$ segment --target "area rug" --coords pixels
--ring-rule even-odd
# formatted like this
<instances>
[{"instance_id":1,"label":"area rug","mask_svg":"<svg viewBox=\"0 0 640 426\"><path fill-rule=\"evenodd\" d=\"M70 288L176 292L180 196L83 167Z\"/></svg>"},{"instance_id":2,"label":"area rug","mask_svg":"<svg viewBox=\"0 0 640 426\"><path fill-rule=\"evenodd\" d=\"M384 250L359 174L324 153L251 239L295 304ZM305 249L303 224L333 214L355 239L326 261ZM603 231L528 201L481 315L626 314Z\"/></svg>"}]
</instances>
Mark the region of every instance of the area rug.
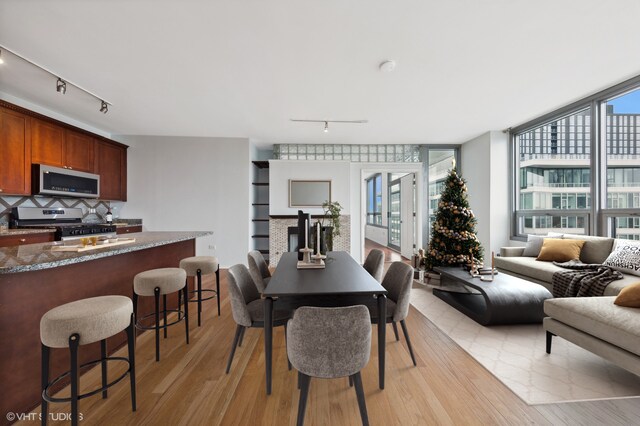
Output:
<instances>
[{"instance_id":1,"label":"area rug","mask_svg":"<svg viewBox=\"0 0 640 426\"><path fill-rule=\"evenodd\" d=\"M554 337L551 356L545 353L545 332L541 325L482 326L433 295L429 287L415 285L412 294L412 304L427 318L529 405L575 401L635 397L640 396L640 377L633 374L559 337Z\"/></svg>"}]
</instances>

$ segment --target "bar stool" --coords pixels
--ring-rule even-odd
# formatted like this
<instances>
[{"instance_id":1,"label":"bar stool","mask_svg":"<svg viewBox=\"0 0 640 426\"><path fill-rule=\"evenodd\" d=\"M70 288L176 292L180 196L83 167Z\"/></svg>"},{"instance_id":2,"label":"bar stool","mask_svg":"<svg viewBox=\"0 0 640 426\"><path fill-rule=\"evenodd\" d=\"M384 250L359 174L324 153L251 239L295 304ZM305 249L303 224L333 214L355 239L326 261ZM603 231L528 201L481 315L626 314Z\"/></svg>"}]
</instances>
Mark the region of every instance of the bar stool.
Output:
<instances>
[{"instance_id":1,"label":"bar stool","mask_svg":"<svg viewBox=\"0 0 640 426\"><path fill-rule=\"evenodd\" d=\"M219 264L217 258L210 256L195 256L180 260L179 267L185 270L187 276L192 276L197 278L196 283L196 290L190 293L197 293L197 298L193 300L186 299L190 302L198 302L198 326L201 326L201 322L202 302L217 297L217 302L218 316L220 316L220 291ZM213 274L211 273L216 273L216 290L208 289L202 289L202 275ZM201 297L203 292L210 292L215 294L205 298Z\"/></svg>"},{"instance_id":2,"label":"bar stool","mask_svg":"<svg viewBox=\"0 0 640 426\"><path fill-rule=\"evenodd\" d=\"M116 295L89 298L68 303L49 310L41 319L40 330L42 357L42 408L41 423L46 426L48 414L48 403L71 402L71 421L74 426L78 424L78 401L101 392L103 399L107 397L107 389L120 381L129 374L130 382L132 411L136 411L135 359L134 346L135 334L134 330L135 322L131 298ZM79 394L79 370L84 367L101 363L102 373L102 387L83 394ZM62 374L49 382L50 348L70 348L70 370ZM128 358L120 357L107 357L106 339L117 334L126 329L128 348ZM97 341L101 342L101 358L78 366L78 349L80 345L86 345ZM123 361L128 363L128 369L117 379L107 384L107 361ZM71 383L71 396L66 398L53 397L49 393L50 388L69 375Z\"/></svg>"},{"instance_id":3,"label":"bar stool","mask_svg":"<svg viewBox=\"0 0 640 426\"><path fill-rule=\"evenodd\" d=\"M186 274L184 270L179 268L160 268L141 272L134 277L134 291L133 300L134 312L137 318L136 327L143 330L155 330L156 348L156 361L160 361L159 342L159 332L161 327L164 331L164 338L167 338L167 328L183 320L185 321L186 339L186 343L189 345L188 303L185 303L184 313L180 308L181 307L180 298L180 290L182 290L185 298L188 299L188 289L186 285ZM138 319L137 312L138 296L154 296L155 300L155 311ZM167 310L167 295L178 291L178 309ZM171 323L167 323L167 313L174 312L178 314L178 319ZM154 317L155 321L155 325L150 327L142 325L142 321L150 317ZM161 311L159 305L160 295L163 295L163 310ZM160 326L160 315L162 312L164 325Z\"/></svg>"}]
</instances>

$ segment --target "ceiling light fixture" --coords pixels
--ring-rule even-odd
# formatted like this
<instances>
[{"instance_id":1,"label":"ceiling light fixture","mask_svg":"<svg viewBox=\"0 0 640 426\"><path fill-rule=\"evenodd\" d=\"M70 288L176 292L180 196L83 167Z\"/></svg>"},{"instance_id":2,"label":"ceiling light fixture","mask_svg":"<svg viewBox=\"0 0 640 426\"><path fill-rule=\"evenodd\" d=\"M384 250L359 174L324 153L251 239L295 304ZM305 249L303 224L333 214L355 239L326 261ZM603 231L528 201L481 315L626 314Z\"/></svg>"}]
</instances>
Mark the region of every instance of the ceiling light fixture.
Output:
<instances>
[{"instance_id":1,"label":"ceiling light fixture","mask_svg":"<svg viewBox=\"0 0 640 426\"><path fill-rule=\"evenodd\" d=\"M380 63L379 68L382 72L391 72L395 69L396 65L396 62L392 60L387 60Z\"/></svg>"},{"instance_id":2,"label":"ceiling light fixture","mask_svg":"<svg viewBox=\"0 0 640 426\"><path fill-rule=\"evenodd\" d=\"M57 79L56 86L57 93L66 93L67 84L73 86L100 101L101 105L100 112L106 113L108 110L108 106L113 105L112 103L107 101L103 98L84 88L59 76L59 74L52 71L43 66L42 66L20 54L1 45L0 46L0 54L8 52L28 63L44 71ZM0 63L4 62L0 56Z\"/></svg>"},{"instance_id":3,"label":"ceiling light fixture","mask_svg":"<svg viewBox=\"0 0 640 426\"><path fill-rule=\"evenodd\" d=\"M66 86L66 82L59 78L58 78L56 86L56 89L58 93L65 94L66 92L67 87Z\"/></svg>"},{"instance_id":4,"label":"ceiling light fixture","mask_svg":"<svg viewBox=\"0 0 640 426\"><path fill-rule=\"evenodd\" d=\"M324 123L323 132L328 134L329 130L329 123L355 124L364 124L368 123L368 120L326 120L304 119L290 119L290 121L295 122L323 123Z\"/></svg>"}]
</instances>

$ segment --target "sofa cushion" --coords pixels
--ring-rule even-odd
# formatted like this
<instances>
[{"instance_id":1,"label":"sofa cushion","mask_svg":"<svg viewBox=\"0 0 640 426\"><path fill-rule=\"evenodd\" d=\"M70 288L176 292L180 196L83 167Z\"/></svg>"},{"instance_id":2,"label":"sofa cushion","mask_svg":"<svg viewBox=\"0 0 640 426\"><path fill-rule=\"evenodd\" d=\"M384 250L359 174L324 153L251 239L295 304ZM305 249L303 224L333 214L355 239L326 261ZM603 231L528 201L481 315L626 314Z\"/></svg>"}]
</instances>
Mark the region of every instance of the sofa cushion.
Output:
<instances>
[{"instance_id":1,"label":"sofa cushion","mask_svg":"<svg viewBox=\"0 0 640 426\"><path fill-rule=\"evenodd\" d=\"M623 242L622 240L618 240L614 251L608 256L604 262L604 264L625 273L636 275L640 276L640 242L632 241Z\"/></svg>"},{"instance_id":2,"label":"sofa cushion","mask_svg":"<svg viewBox=\"0 0 640 426\"><path fill-rule=\"evenodd\" d=\"M544 238L563 238L563 234L553 232L549 232L546 236L542 235L536 235L528 234L527 238L527 242L522 256L538 257L543 244Z\"/></svg>"},{"instance_id":3,"label":"sofa cushion","mask_svg":"<svg viewBox=\"0 0 640 426\"><path fill-rule=\"evenodd\" d=\"M640 354L640 310L633 308L621 307L613 304L615 297L581 297L577 298L565 298L547 299L544 303L544 312L551 317L574 328L584 331L598 338L636 354Z\"/></svg>"},{"instance_id":4,"label":"sofa cushion","mask_svg":"<svg viewBox=\"0 0 640 426\"><path fill-rule=\"evenodd\" d=\"M499 269L511 272L522 276L534 278L541 281L551 283L553 273L554 273L563 269L550 262L541 262L532 257L499 257L495 259L496 265Z\"/></svg>"},{"instance_id":5,"label":"sofa cushion","mask_svg":"<svg viewBox=\"0 0 640 426\"><path fill-rule=\"evenodd\" d=\"M581 235L569 234L564 234L563 238L566 239L581 240L585 242L580 255L580 259L583 263L592 264L601 264L605 261L612 250L614 240L613 238L605 237Z\"/></svg>"},{"instance_id":6,"label":"sofa cushion","mask_svg":"<svg viewBox=\"0 0 640 426\"><path fill-rule=\"evenodd\" d=\"M614 303L619 306L629 307L636 308L640 308L640 281L623 288L615 300Z\"/></svg>"},{"instance_id":7,"label":"sofa cushion","mask_svg":"<svg viewBox=\"0 0 640 426\"><path fill-rule=\"evenodd\" d=\"M549 238L545 238L540 253L536 259L540 261L551 261L564 262L575 259L579 259L581 250L585 242L580 240L568 240Z\"/></svg>"},{"instance_id":8,"label":"sofa cushion","mask_svg":"<svg viewBox=\"0 0 640 426\"><path fill-rule=\"evenodd\" d=\"M627 274L623 274L623 280L616 280L610 283L605 289L603 296L617 296L623 288L638 282L638 278L639 277Z\"/></svg>"}]
</instances>

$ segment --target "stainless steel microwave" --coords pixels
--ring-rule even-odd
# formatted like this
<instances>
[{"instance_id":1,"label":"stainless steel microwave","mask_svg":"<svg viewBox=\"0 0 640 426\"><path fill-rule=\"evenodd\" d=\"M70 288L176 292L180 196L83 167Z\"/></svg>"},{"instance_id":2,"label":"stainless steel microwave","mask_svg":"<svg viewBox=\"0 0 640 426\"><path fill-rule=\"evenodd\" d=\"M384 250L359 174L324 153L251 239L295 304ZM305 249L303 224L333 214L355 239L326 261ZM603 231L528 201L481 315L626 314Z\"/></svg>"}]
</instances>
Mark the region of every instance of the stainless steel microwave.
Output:
<instances>
[{"instance_id":1,"label":"stainless steel microwave","mask_svg":"<svg viewBox=\"0 0 640 426\"><path fill-rule=\"evenodd\" d=\"M100 176L98 175L64 168L60 168L46 165L34 164L33 187L33 191L34 195L48 195L72 197L87 198L98 198L100 193Z\"/></svg>"}]
</instances>

